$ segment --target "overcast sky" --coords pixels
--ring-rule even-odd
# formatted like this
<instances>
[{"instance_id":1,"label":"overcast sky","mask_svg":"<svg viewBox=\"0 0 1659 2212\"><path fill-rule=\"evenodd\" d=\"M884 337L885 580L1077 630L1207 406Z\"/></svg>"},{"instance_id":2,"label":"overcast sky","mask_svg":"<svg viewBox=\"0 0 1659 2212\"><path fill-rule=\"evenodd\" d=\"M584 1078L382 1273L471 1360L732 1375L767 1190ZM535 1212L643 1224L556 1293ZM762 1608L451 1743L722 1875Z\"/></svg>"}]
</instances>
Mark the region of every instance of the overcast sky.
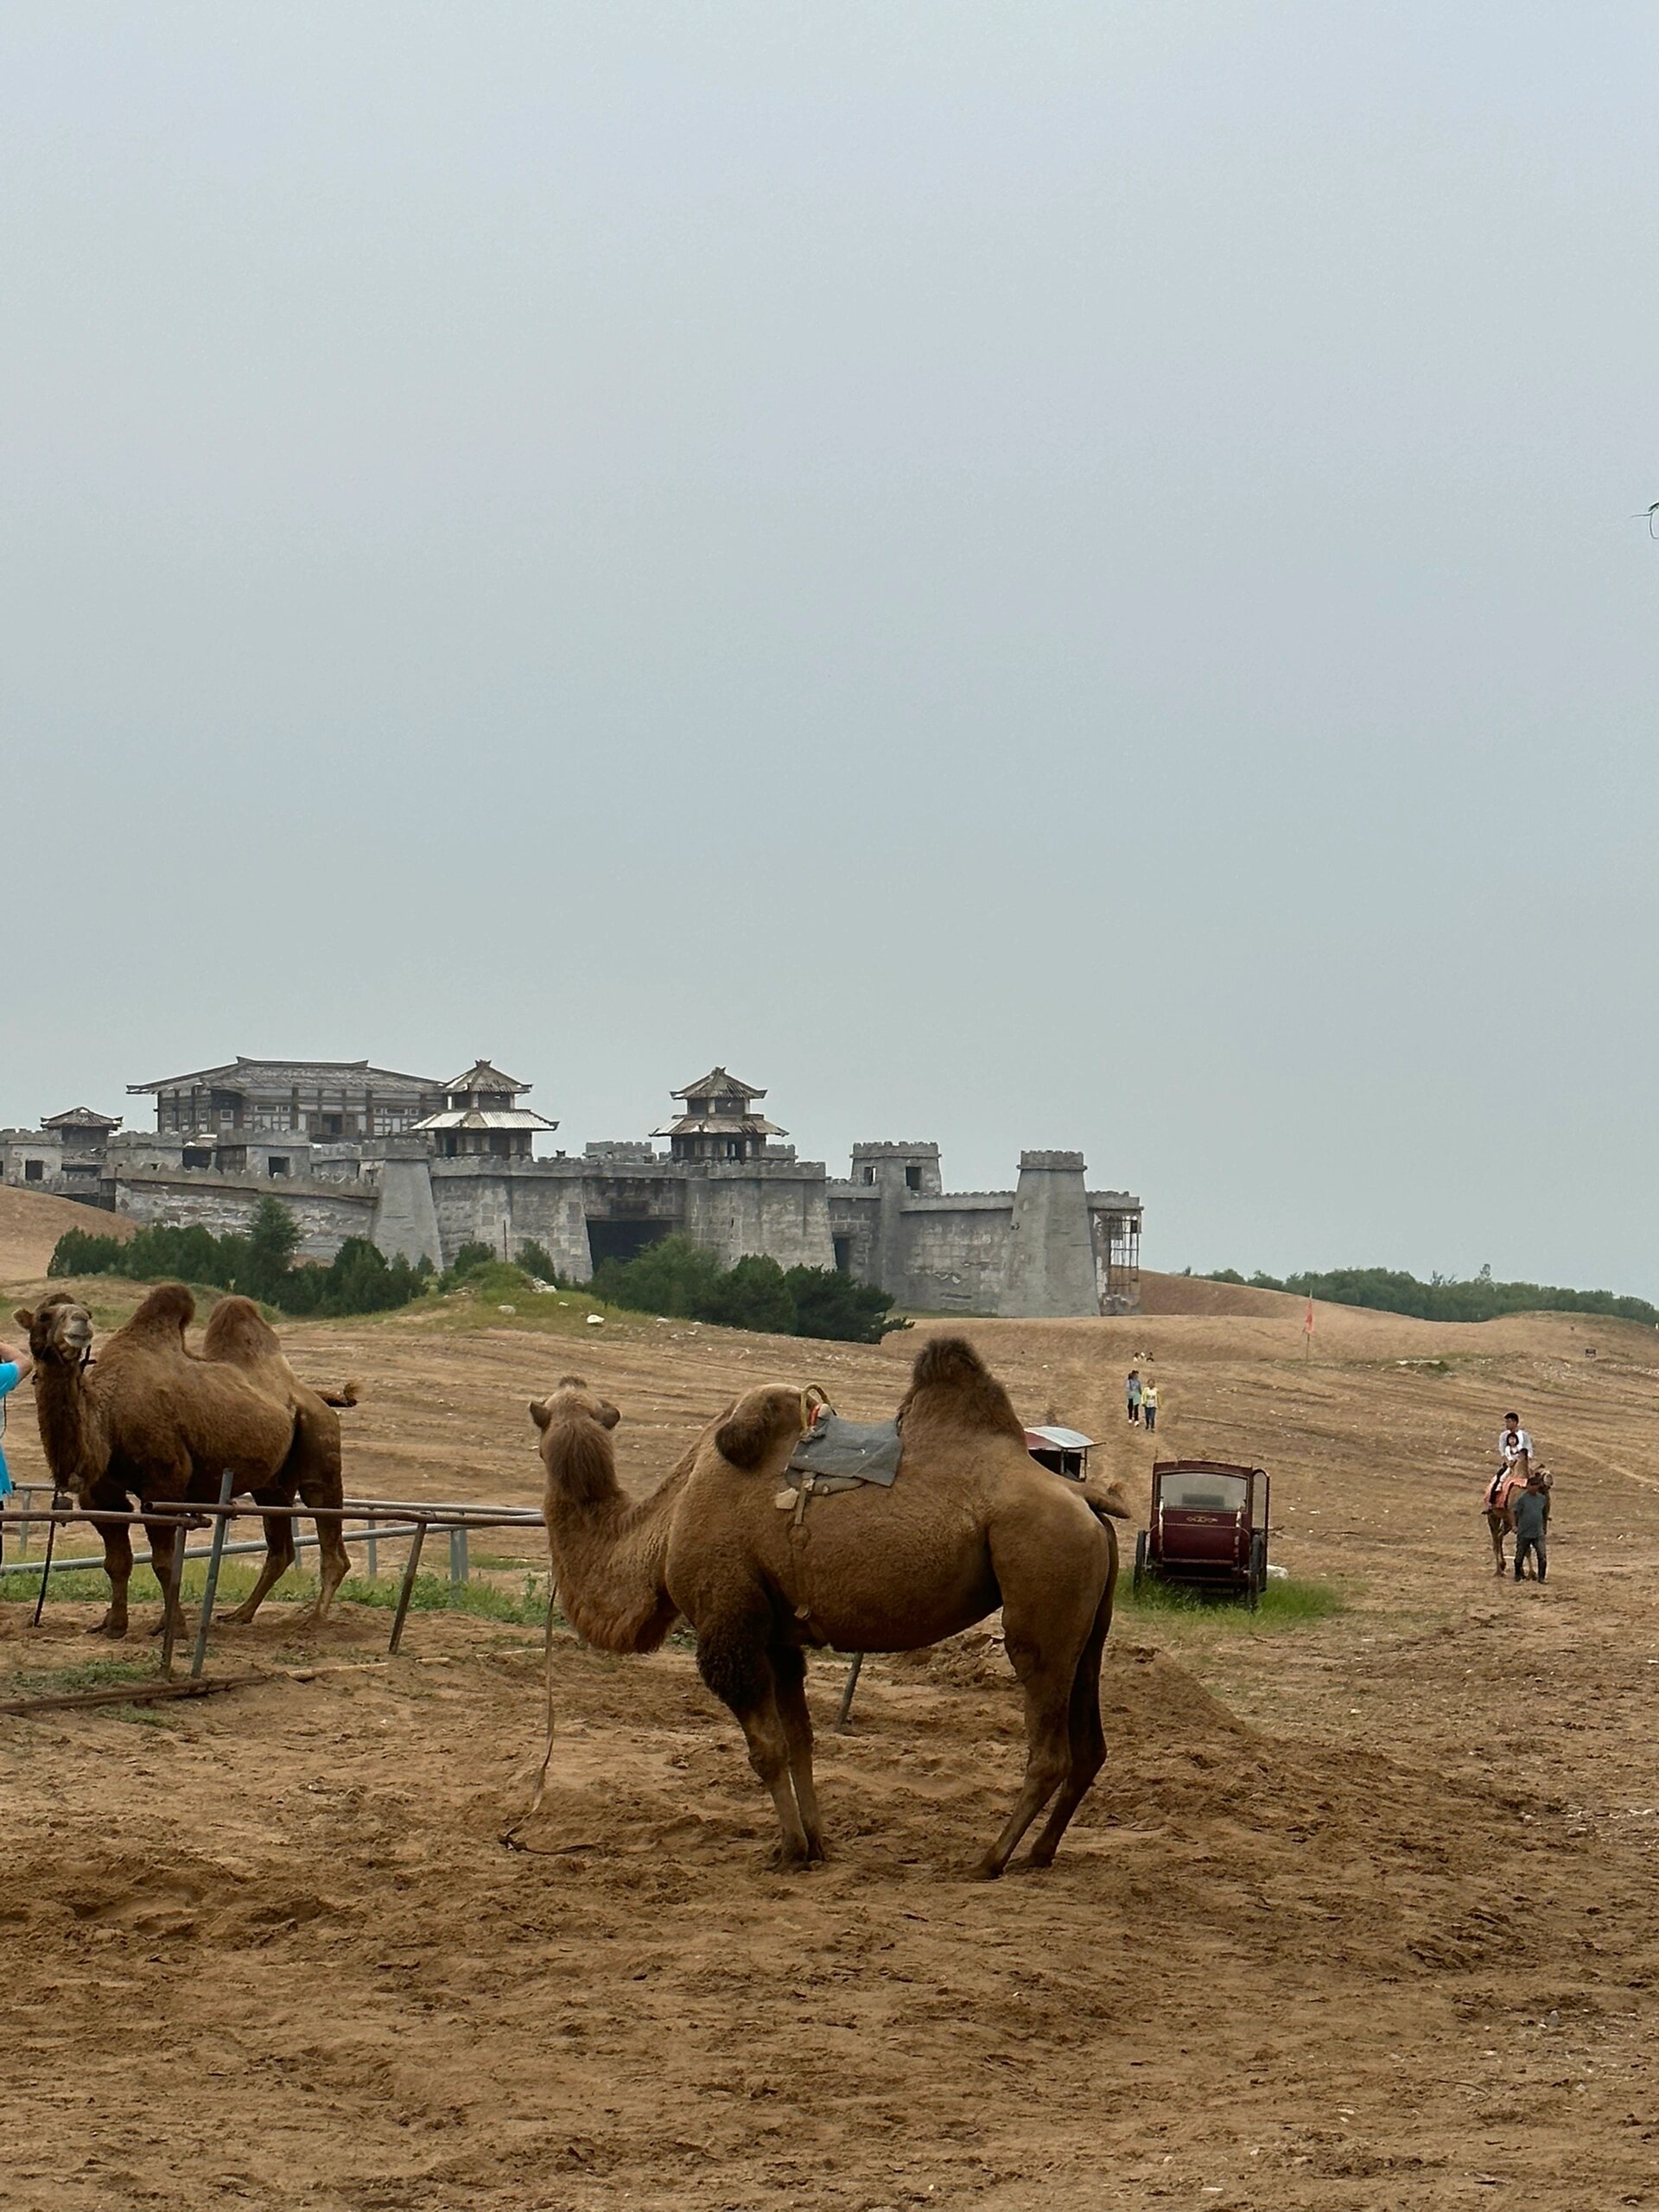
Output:
<instances>
[{"instance_id":1,"label":"overcast sky","mask_svg":"<svg viewBox=\"0 0 1659 2212\"><path fill-rule=\"evenodd\" d=\"M1022 1146L1083 1147L1094 1184L1143 1194L1151 1264L1478 1268L1659 1294L1655 1151L1656 544L1631 517L1658 497L1659 16L1649 3L1362 0L1016 0L279 5L10 0L0 35L3 510L1 1122L86 1103L149 1119L124 1086L243 1053L370 1058L445 1077L485 1052L527 1081L565 1143L644 1132L713 1060L760 1084L802 1152L842 1173L855 1138L936 1137L951 1188L1008 1186Z\"/></svg>"}]
</instances>

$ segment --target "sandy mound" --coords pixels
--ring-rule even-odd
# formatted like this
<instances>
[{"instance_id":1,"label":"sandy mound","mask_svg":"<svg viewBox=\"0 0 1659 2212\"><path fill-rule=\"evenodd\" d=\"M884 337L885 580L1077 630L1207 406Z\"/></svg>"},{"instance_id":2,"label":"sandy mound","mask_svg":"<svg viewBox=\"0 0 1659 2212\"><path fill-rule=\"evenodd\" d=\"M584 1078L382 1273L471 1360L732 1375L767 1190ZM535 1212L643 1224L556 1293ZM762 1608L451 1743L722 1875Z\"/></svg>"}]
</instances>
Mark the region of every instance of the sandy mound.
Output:
<instances>
[{"instance_id":1,"label":"sandy mound","mask_svg":"<svg viewBox=\"0 0 1659 2212\"><path fill-rule=\"evenodd\" d=\"M1242 1285L1217 1282L1198 1277L1142 1271L1139 1312L1152 1315L1243 1316L1276 1318L1292 1313L1305 1314L1306 1300L1292 1294Z\"/></svg>"},{"instance_id":2,"label":"sandy mound","mask_svg":"<svg viewBox=\"0 0 1659 2212\"><path fill-rule=\"evenodd\" d=\"M67 1231L74 1228L93 1235L112 1235L124 1239L135 1233L136 1224L124 1217L59 1197L0 1185L0 1278L15 1282L42 1278L57 1241Z\"/></svg>"}]
</instances>

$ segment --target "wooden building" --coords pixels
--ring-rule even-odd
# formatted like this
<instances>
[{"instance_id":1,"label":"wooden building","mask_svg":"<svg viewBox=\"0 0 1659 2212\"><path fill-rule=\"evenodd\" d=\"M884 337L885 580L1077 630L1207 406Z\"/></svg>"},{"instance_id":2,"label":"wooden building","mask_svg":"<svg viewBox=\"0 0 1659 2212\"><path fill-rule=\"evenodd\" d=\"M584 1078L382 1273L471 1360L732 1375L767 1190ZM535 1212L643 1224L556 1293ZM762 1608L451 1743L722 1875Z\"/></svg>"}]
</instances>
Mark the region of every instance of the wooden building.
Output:
<instances>
[{"instance_id":1,"label":"wooden building","mask_svg":"<svg viewBox=\"0 0 1659 2212\"><path fill-rule=\"evenodd\" d=\"M766 1090L744 1084L717 1065L707 1076L670 1096L684 1103L684 1114L652 1135L670 1139L671 1159L676 1161L743 1161L764 1156L769 1138L788 1135L755 1110L754 1102L767 1096Z\"/></svg>"}]
</instances>

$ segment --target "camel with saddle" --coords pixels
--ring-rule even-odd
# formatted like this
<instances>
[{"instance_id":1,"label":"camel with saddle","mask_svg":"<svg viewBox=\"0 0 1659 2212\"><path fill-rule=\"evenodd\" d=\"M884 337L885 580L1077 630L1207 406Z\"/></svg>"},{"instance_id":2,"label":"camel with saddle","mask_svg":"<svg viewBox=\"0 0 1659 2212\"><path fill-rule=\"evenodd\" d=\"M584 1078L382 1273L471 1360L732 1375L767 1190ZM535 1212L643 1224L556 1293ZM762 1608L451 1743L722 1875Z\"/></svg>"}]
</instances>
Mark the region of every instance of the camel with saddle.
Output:
<instances>
[{"instance_id":1,"label":"camel with saddle","mask_svg":"<svg viewBox=\"0 0 1659 2212\"><path fill-rule=\"evenodd\" d=\"M1039 1815L1048 1812L1029 1860L1045 1867L1107 1756L1098 1699L1102 1656L1112 1610L1118 1550L1109 1515L1128 1512L1120 1495L1068 1482L1034 1463L1008 1395L965 1338L944 1337L921 1350L896 1421L868 1427L825 1419L816 1391L778 1385L751 1389L709 1425L655 1493L632 1503L617 1481L613 1437L620 1414L574 1376L531 1408L545 1473L544 1519L561 1602L573 1626L590 1643L614 1653L653 1650L682 1615L695 1630L702 1678L735 1717L779 1818L780 1863L802 1866L825 1855L804 1686L806 1647L852 1654L914 1650L957 1633L1001 1607L1007 1654L1024 1694L1027 1761L1012 1814L978 1862L977 1872L995 1878Z\"/></svg>"},{"instance_id":2,"label":"camel with saddle","mask_svg":"<svg viewBox=\"0 0 1659 2212\"><path fill-rule=\"evenodd\" d=\"M1549 1496L1554 1482L1548 1470L1541 1465L1534 1465L1530 1453L1522 1449L1503 1467L1488 1485L1482 1503L1493 1548L1495 1574L1501 1577L1506 1573L1505 1538L1515 1534L1514 1503L1519 1495L1530 1486L1542 1491L1546 1499L1546 1528L1548 1524Z\"/></svg>"}]
</instances>

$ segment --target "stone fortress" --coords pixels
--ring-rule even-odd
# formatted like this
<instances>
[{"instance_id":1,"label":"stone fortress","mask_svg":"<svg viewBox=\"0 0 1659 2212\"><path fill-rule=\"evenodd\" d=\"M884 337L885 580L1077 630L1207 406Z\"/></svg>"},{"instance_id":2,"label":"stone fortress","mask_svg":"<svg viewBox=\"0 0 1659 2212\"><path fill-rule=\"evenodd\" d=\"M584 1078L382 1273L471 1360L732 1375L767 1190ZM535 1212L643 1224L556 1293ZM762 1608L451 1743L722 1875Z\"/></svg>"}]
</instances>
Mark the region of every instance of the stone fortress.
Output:
<instances>
[{"instance_id":1,"label":"stone fortress","mask_svg":"<svg viewBox=\"0 0 1659 2212\"><path fill-rule=\"evenodd\" d=\"M1137 1300L1141 1201L1127 1192L1089 1191L1080 1152L1024 1151L1014 1191L947 1193L935 1142L855 1143L848 1179L831 1178L823 1162L803 1160L758 1107L767 1094L718 1067L671 1096L681 1110L646 1139L589 1142L580 1156L536 1150L558 1127L523 1103L530 1087L482 1060L448 1084L359 1063L238 1059L129 1090L156 1099L156 1129L142 1134L85 1106L49 1118L36 1131L0 1130L4 1180L117 1210L146 1224L202 1224L219 1233L245 1226L264 1193L276 1191L298 1220L304 1256L327 1260L348 1236L366 1236L385 1253L447 1264L464 1243L482 1242L510 1258L526 1240L543 1245L563 1278L586 1282L598 1264L671 1234L690 1237L728 1266L747 1254L851 1272L911 1311L1051 1318L1132 1309Z\"/></svg>"}]
</instances>

